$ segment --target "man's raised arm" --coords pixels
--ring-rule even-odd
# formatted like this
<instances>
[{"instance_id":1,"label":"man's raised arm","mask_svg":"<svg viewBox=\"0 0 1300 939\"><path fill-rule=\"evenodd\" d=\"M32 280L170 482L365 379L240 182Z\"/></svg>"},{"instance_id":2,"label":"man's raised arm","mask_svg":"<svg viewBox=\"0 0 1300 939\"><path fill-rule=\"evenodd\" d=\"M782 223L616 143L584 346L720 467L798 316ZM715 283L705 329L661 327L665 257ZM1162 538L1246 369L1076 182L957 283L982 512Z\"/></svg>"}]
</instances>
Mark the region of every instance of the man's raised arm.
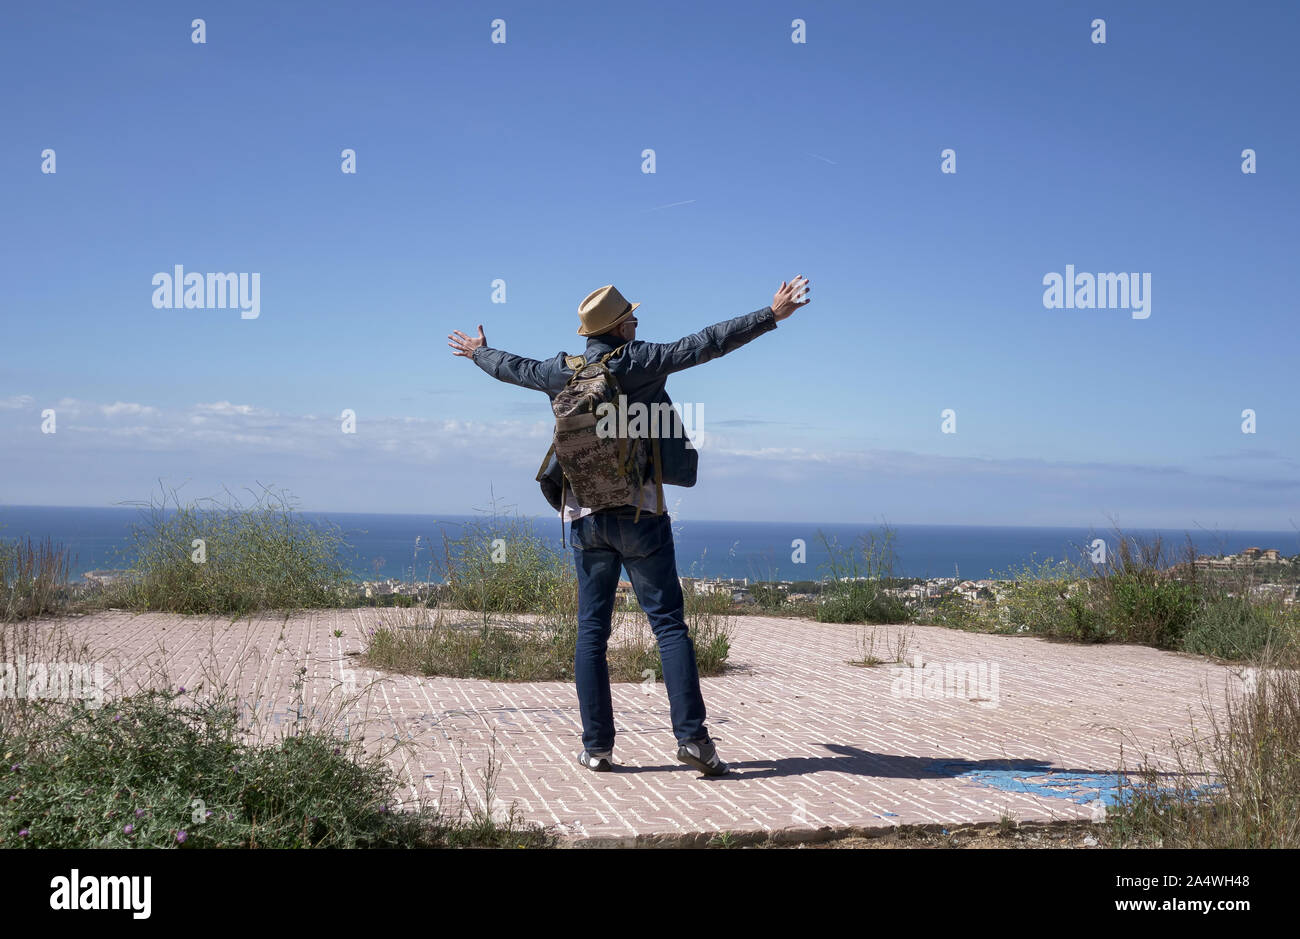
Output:
<instances>
[{"instance_id":1,"label":"man's raised arm","mask_svg":"<svg viewBox=\"0 0 1300 939\"><path fill-rule=\"evenodd\" d=\"M807 279L800 276L788 284L784 282L774 296L772 306L709 326L699 332L671 343L639 343L628 371L629 380L634 383L659 377L710 361L746 344L763 333L775 329L777 323L808 303L807 292L810 288Z\"/></svg>"},{"instance_id":2,"label":"man's raised arm","mask_svg":"<svg viewBox=\"0 0 1300 939\"><path fill-rule=\"evenodd\" d=\"M494 378L534 390L546 392L553 376L552 363L530 359L488 347L482 325L479 324L477 337L470 337L456 329L448 337L454 355L467 357Z\"/></svg>"}]
</instances>

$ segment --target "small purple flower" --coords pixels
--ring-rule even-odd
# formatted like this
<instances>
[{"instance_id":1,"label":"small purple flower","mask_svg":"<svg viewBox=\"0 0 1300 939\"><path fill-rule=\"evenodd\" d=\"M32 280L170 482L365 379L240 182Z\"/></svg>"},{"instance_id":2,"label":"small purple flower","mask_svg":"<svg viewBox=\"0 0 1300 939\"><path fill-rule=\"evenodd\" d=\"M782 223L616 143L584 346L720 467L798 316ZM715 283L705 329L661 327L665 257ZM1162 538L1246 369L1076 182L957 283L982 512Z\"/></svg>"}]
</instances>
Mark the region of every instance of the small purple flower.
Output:
<instances>
[{"instance_id":1,"label":"small purple flower","mask_svg":"<svg viewBox=\"0 0 1300 939\"><path fill-rule=\"evenodd\" d=\"M187 832L184 830L180 830L177 834L176 839L178 843L183 843L187 840L188 836Z\"/></svg>"},{"instance_id":2,"label":"small purple flower","mask_svg":"<svg viewBox=\"0 0 1300 939\"><path fill-rule=\"evenodd\" d=\"M29 829L23 829L18 832L18 836L21 838L26 838L29 834Z\"/></svg>"},{"instance_id":3,"label":"small purple flower","mask_svg":"<svg viewBox=\"0 0 1300 939\"><path fill-rule=\"evenodd\" d=\"M334 748L333 753L333 755L340 755L341 752L339 748Z\"/></svg>"},{"instance_id":4,"label":"small purple flower","mask_svg":"<svg viewBox=\"0 0 1300 939\"><path fill-rule=\"evenodd\" d=\"M20 764L12 764L11 767L11 772L19 772L21 768Z\"/></svg>"},{"instance_id":5,"label":"small purple flower","mask_svg":"<svg viewBox=\"0 0 1300 939\"><path fill-rule=\"evenodd\" d=\"M112 718L113 722L120 722L123 716L119 713Z\"/></svg>"},{"instance_id":6,"label":"small purple flower","mask_svg":"<svg viewBox=\"0 0 1300 939\"><path fill-rule=\"evenodd\" d=\"M211 817L214 813L210 810L206 810L205 817Z\"/></svg>"},{"instance_id":7,"label":"small purple flower","mask_svg":"<svg viewBox=\"0 0 1300 939\"><path fill-rule=\"evenodd\" d=\"M178 690L179 695L180 694L184 694L186 690L184 686L180 686Z\"/></svg>"},{"instance_id":8,"label":"small purple flower","mask_svg":"<svg viewBox=\"0 0 1300 939\"><path fill-rule=\"evenodd\" d=\"M145 809L135 809L135 816L138 818L145 814Z\"/></svg>"},{"instance_id":9,"label":"small purple flower","mask_svg":"<svg viewBox=\"0 0 1300 939\"><path fill-rule=\"evenodd\" d=\"M128 836L132 835L134 831L134 826L128 823L123 830L124 834Z\"/></svg>"}]
</instances>

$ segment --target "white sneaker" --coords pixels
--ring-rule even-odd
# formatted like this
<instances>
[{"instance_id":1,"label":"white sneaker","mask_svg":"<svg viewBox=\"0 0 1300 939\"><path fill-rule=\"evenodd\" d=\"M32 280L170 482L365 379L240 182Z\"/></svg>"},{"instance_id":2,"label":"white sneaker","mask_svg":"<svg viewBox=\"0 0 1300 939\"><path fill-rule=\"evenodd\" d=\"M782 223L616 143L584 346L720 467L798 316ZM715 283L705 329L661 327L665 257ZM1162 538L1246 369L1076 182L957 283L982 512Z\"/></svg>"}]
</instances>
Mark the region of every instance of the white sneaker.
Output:
<instances>
[{"instance_id":1,"label":"white sneaker","mask_svg":"<svg viewBox=\"0 0 1300 939\"><path fill-rule=\"evenodd\" d=\"M596 772L607 772L612 770L612 751L602 751L590 752L584 749L578 757L578 762L585 767Z\"/></svg>"}]
</instances>

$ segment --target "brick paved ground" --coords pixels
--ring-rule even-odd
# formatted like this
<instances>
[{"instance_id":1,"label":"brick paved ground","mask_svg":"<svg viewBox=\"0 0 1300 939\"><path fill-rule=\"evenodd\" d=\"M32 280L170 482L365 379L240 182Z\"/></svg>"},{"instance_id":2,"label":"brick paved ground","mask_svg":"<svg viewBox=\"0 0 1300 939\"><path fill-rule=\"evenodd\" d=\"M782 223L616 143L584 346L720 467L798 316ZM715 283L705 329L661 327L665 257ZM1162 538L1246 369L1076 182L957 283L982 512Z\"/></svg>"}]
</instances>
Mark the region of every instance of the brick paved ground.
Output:
<instances>
[{"instance_id":1,"label":"brick paved ground","mask_svg":"<svg viewBox=\"0 0 1300 939\"><path fill-rule=\"evenodd\" d=\"M194 690L203 681L236 689L265 734L275 734L300 708L309 715L335 714L340 731L404 743L391 759L407 787L401 798L410 803L435 800L482 805L487 764L495 736L496 803L577 841L630 843L636 836L784 830L789 836L822 828L996 822L1005 814L1025 821L1089 818L1123 757L1131 768L1143 752L1169 766L1170 739L1208 726L1207 707L1222 713L1225 690L1236 681L1231 670L1197 658L1138 647L1065 645L1025 638L976 635L935 627L912 627L907 659L920 653L923 663L989 665L983 686L927 698L923 682L900 684L897 666L856 667L865 628L768 617L736 618L729 673L702 681L712 734L734 775L709 780L677 762L663 686L615 683L613 694L618 732L614 773L594 774L576 764L581 729L574 688L565 682L511 683L395 675L357 667L355 656L380 611L344 609L241 619L107 612L74 619L67 626L118 679L110 694L164 682ZM300 691L294 676L306 667ZM883 627L882 639L900 627Z\"/></svg>"}]
</instances>

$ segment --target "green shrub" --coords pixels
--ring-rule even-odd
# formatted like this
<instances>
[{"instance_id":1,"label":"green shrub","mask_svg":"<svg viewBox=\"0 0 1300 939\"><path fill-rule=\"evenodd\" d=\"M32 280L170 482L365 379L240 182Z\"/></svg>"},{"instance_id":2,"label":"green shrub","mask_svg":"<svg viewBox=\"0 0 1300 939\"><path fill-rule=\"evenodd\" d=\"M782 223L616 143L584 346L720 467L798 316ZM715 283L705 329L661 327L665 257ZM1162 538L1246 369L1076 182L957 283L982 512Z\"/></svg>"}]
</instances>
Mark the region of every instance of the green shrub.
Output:
<instances>
[{"instance_id":1,"label":"green shrub","mask_svg":"<svg viewBox=\"0 0 1300 939\"><path fill-rule=\"evenodd\" d=\"M984 610L964 597L957 595L949 595L937 598L923 606L914 616L920 621L928 625L935 625L964 630L982 631L989 627L991 618L987 616Z\"/></svg>"},{"instance_id":2,"label":"green shrub","mask_svg":"<svg viewBox=\"0 0 1300 939\"><path fill-rule=\"evenodd\" d=\"M444 534L445 602L451 607L483 613L545 613L576 615L577 585L572 559L562 549L537 535L530 520L516 516L512 518L498 514L494 509L491 515L468 523L459 538L451 539Z\"/></svg>"},{"instance_id":3,"label":"green shrub","mask_svg":"<svg viewBox=\"0 0 1300 939\"><path fill-rule=\"evenodd\" d=\"M1181 645L1184 634L1202 605L1197 585L1176 581L1156 570L1140 572L1125 572L1110 579L1108 584L1114 622L1125 641L1137 642L1161 648L1175 648Z\"/></svg>"},{"instance_id":4,"label":"green shrub","mask_svg":"<svg viewBox=\"0 0 1300 939\"><path fill-rule=\"evenodd\" d=\"M787 597L785 592L778 584L762 582L754 582L749 587L749 591L761 611L768 612L778 610L786 603Z\"/></svg>"},{"instance_id":5,"label":"green shrub","mask_svg":"<svg viewBox=\"0 0 1300 939\"><path fill-rule=\"evenodd\" d=\"M243 742L236 707L216 701L182 702L178 693L152 691L95 709L79 706L52 714L38 732L0 734L0 847L80 848L99 847L404 847L546 843L542 832L516 828L513 814L505 828L481 816L451 818L432 810L413 812L394 810L395 776L380 755L367 756L357 744L311 728L297 731L266 747Z\"/></svg>"},{"instance_id":6,"label":"green shrub","mask_svg":"<svg viewBox=\"0 0 1300 939\"><path fill-rule=\"evenodd\" d=\"M999 594L1003 631L1079 641L1102 641L1097 632L1098 625L1086 612L1087 595L1075 593L1082 590L1087 573L1074 563L1049 559L1042 561L1033 560L1008 573L1009 581Z\"/></svg>"},{"instance_id":7,"label":"green shrub","mask_svg":"<svg viewBox=\"0 0 1300 939\"><path fill-rule=\"evenodd\" d=\"M1130 642L1241 661L1266 649L1281 650L1300 646L1300 614L1282 605L1250 600L1251 578L1238 574L1234 583L1220 576L1211 581L1195 567L1195 551L1189 547L1183 562L1172 564L1159 538L1143 541L1116 531L1106 563L1035 560L1005 573L994 604L973 605L953 596L925 605L920 614L926 622L960 628L1024 634L1084 643ZM1225 593L1230 587L1237 591L1237 600Z\"/></svg>"},{"instance_id":8,"label":"green shrub","mask_svg":"<svg viewBox=\"0 0 1300 939\"><path fill-rule=\"evenodd\" d=\"M912 612L901 600L883 594L869 585L858 582L830 591L830 595L824 597L816 607L817 621L833 623L896 623L908 621Z\"/></svg>"},{"instance_id":9,"label":"green shrub","mask_svg":"<svg viewBox=\"0 0 1300 939\"><path fill-rule=\"evenodd\" d=\"M1174 567L1159 535L1149 540L1128 537L1116 529L1105 565L1100 565L1090 583L1089 600L1091 607L1118 641L1140 643L1166 649L1181 648L1184 634L1203 603L1202 585L1196 578L1195 564ZM1194 550L1190 549L1189 559L1194 559Z\"/></svg>"},{"instance_id":10,"label":"green shrub","mask_svg":"<svg viewBox=\"0 0 1300 939\"><path fill-rule=\"evenodd\" d=\"M495 515L472 523L459 539L446 541L447 586L444 604L434 615L425 609L382 611L379 626L370 636L365 660L375 667L422 674L506 681L572 681L578 630L577 582L572 560L538 536L527 519L505 519ZM729 651L731 596L726 593L707 593L684 590L684 612L701 676L724 671ZM661 679L662 667L656 640L644 631L633 639L611 642L607 653L612 681L642 682L648 670ZM460 610L478 614L478 625L465 622ZM636 620L645 615L634 608L629 614Z\"/></svg>"},{"instance_id":11,"label":"green shrub","mask_svg":"<svg viewBox=\"0 0 1300 939\"><path fill-rule=\"evenodd\" d=\"M436 676L475 678L498 681L541 681L572 680L577 628L576 619L546 623L517 623L496 619L483 624L457 623L441 612L432 616L425 610L394 609L381 612L380 624L370 635L364 658L368 665L400 672Z\"/></svg>"},{"instance_id":12,"label":"green shrub","mask_svg":"<svg viewBox=\"0 0 1300 939\"><path fill-rule=\"evenodd\" d=\"M1013 573L1013 581L1001 594L1007 623L1012 631L1085 643L1114 641L1142 643L1160 648L1180 648L1183 635L1202 604L1200 585L1178 580L1162 562L1160 541L1142 544L1120 536L1107 564L1095 567L1070 561L1032 563Z\"/></svg>"},{"instance_id":13,"label":"green shrub","mask_svg":"<svg viewBox=\"0 0 1300 939\"><path fill-rule=\"evenodd\" d=\"M1245 598L1224 596L1210 600L1193 618L1184 635L1183 648L1189 652L1230 660L1243 660L1255 657L1266 649L1285 645L1288 639L1264 607Z\"/></svg>"},{"instance_id":14,"label":"green shrub","mask_svg":"<svg viewBox=\"0 0 1300 939\"><path fill-rule=\"evenodd\" d=\"M823 584L815 610L816 620L823 622L848 623L903 623L911 618L911 610L898 598L886 592L893 580L892 574L896 559L893 549L894 533L887 526L879 538L873 533L860 537L858 548L841 546L823 533L818 532L828 556L827 569L830 576Z\"/></svg>"},{"instance_id":15,"label":"green shrub","mask_svg":"<svg viewBox=\"0 0 1300 939\"><path fill-rule=\"evenodd\" d=\"M733 606L729 592L706 593L689 590L684 594L685 614L689 634L695 648L698 669L701 675L718 675L725 669L729 654ZM662 678L662 669L656 644L654 650L656 663L654 667L658 677Z\"/></svg>"},{"instance_id":16,"label":"green shrub","mask_svg":"<svg viewBox=\"0 0 1300 939\"><path fill-rule=\"evenodd\" d=\"M365 655L367 665L402 672L435 676L476 678L498 681L572 681L576 649L577 617L549 622L518 622L497 618L484 625L453 623L445 614L430 616L427 611L394 609L383 611L380 625L370 633ZM644 681L647 669L660 679L663 673L658 644L645 629L638 636L621 641L611 641L607 651L611 681ZM698 610L687 612L688 630L695 647L700 675L719 675L725 668L729 650L729 626L725 618Z\"/></svg>"},{"instance_id":17,"label":"green shrub","mask_svg":"<svg viewBox=\"0 0 1300 939\"><path fill-rule=\"evenodd\" d=\"M1114 640L1118 634L1116 629L1091 600L1095 585L1090 582L1081 582L1073 593L1068 593L1065 599L1065 616L1060 631L1055 634L1057 637L1082 643L1100 643Z\"/></svg>"},{"instance_id":18,"label":"green shrub","mask_svg":"<svg viewBox=\"0 0 1300 939\"><path fill-rule=\"evenodd\" d=\"M21 539L0 539L0 622L12 622L58 611L67 599L71 559L67 549L48 538L35 543L29 536Z\"/></svg>"},{"instance_id":19,"label":"green shrub","mask_svg":"<svg viewBox=\"0 0 1300 939\"><path fill-rule=\"evenodd\" d=\"M349 573L339 559L343 540L336 526L306 522L290 505L287 496L266 490L248 507L232 498L225 504L209 499L168 507L167 497L146 507L144 520L133 527L129 550L129 574L105 590L104 602L134 610L202 614L339 606L353 589Z\"/></svg>"}]
</instances>

